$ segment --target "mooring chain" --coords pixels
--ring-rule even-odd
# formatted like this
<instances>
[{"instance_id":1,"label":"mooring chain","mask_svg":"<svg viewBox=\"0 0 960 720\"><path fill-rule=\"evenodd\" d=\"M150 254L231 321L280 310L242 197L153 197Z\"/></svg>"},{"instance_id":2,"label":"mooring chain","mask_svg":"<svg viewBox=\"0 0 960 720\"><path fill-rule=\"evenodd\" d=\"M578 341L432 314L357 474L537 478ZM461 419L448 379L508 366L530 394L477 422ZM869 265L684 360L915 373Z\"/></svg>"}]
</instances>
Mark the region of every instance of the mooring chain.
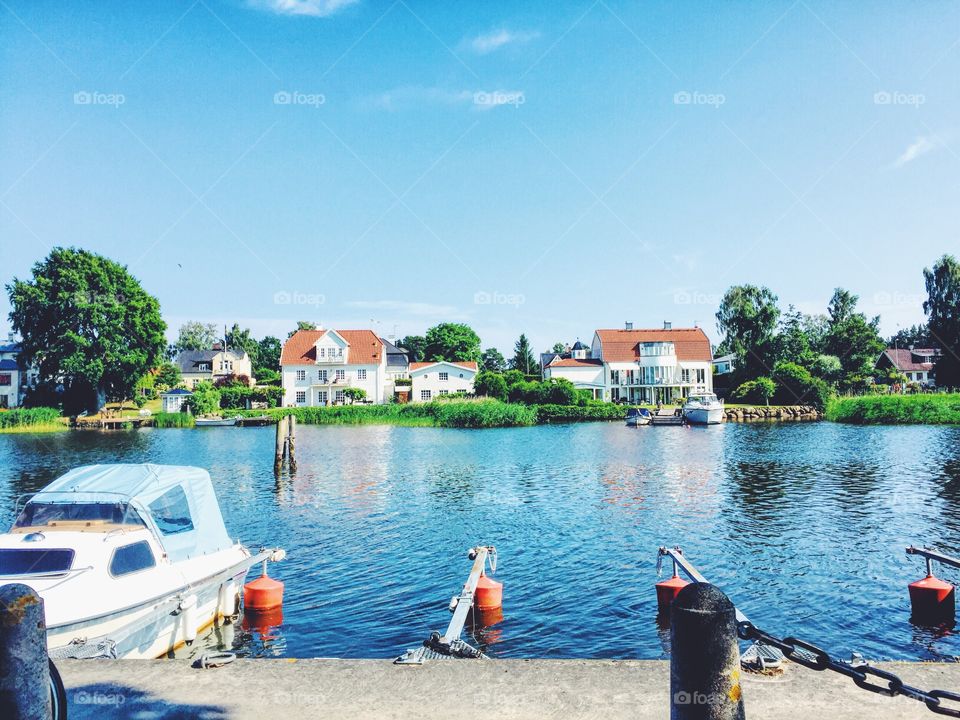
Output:
<instances>
[{"instance_id":1,"label":"mooring chain","mask_svg":"<svg viewBox=\"0 0 960 720\"><path fill-rule=\"evenodd\" d=\"M853 664L831 658L827 652L816 646L793 637L788 637L781 640L759 629L748 621L738 623L737 629L740 639L759 641L763 644L778 648L789 659L807 668L818 671L830 670L850 678L859 688L890 697L900 695L925 703L928 709L935 713L951 717L960 718L960 709L954 709L942 706L940 701L947 700L960 703L960 693L941 690L926 691L907 685L895 674L867 664ZM870 676L885 682L885 685L870 681Z\"/></svg>"}]
</instances>

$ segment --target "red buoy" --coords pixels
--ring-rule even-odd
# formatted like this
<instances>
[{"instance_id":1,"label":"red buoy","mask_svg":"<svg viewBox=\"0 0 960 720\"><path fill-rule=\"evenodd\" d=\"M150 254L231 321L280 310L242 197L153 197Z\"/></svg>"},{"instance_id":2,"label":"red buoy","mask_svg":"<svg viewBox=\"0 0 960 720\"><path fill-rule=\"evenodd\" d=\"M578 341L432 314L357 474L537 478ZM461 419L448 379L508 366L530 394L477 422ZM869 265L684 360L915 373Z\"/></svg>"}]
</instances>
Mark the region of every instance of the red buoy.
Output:
<instances>
[{"instance_id":1,"label":"red buoy","mask_svg":"<svg viewBox=\"0 0 960 720\"><path fill-rule=\"evenodd\" d=\"M665 616L669 615L670 605L682 589L691 583L675 574L670 579L656 583L655 585L657 596L658 612L661 616Z\"/></svg>"},{"instance_id":2,"label":"red buoy","mask_svg":"<svg viewBox=\"0 0 960 720\"><path fill-rule=\"evenodd\" d=\"M271 578L264 573L261 577L244 585L244 607L256 610L266 610L282 606L284 584Z\"/></svg>"},{"instance_id":3,"label":"red buoy","mask_svg":"<svg viewBox=\"0 0 960 720\"><path fill-rule=\"evenodd\" d=\"M926 578L909 584L908 588L912 607L912 620L921 625L939 625L945 623L953 623L955 616L955 590L953 585L936 577L931 573Z\"/></svg>"},{"instance_id":4,"label":"red buoy","mask_svg":"<svg viewBox=\"0 0 960 720\"><path fill-rule=\"evenodd\" d=\"M481 575L478 581L474 595L474 607L481 611L497 609L502 607L502 602L503 584L492 579L485 575Z\"/></svg>"}]
</instances>

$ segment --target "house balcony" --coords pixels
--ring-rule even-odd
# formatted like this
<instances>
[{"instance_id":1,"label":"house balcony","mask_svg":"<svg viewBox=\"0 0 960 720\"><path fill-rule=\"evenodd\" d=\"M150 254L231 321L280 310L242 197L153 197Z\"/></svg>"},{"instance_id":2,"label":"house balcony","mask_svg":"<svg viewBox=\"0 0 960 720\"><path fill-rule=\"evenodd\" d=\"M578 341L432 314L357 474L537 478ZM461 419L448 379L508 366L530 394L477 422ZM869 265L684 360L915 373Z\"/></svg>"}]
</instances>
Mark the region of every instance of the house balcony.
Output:
<instances>
[{"instance_id":1,"label":"house balcony","mask_svg":"<svg viewBox=\"0 0 960 720\"><path fill-rule=\"evenodd\" d=\"M324 356L316 358L316 364L320 365L323 364L343 364L345 361L345 355L340 355L338 356Z\"/></svg>"}]
</instances>

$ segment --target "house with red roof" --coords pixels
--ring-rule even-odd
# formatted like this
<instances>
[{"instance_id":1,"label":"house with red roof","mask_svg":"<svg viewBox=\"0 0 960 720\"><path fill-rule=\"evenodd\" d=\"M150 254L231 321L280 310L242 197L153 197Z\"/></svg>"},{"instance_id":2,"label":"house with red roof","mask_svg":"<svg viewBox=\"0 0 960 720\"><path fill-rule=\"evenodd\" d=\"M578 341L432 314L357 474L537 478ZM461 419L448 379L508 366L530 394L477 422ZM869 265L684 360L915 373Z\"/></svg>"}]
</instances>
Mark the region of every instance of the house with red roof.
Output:
<instances>
[{"instance_id":1,"label":"house with red roof","mask_svg":"<svg viewBox=\"0 0 960 720\"><path fill-rule=\"evenodd\" d=\"M936 361L937 351L931 348L911 348L887 348L881 355L876 364L878 369L894 368L903 374L908 381L930 386L934 385L934 366Z\"/></svg>"},{"instance_id":2,"label":"house with red roof","mask_svg":"<svg viewBox=\"0 0 960 720\"><path fill-rule=\"evenodd\" d=\"M595 331L589 352L585 347L572 351L569 358L555 357L544 369L544 378L567 378L578 388L592 391L595 398L615 402L642 403L671 403L695 393L713 392L712 351L709 339L701 328L674 328L667 322L662 329L634 329L631 322L622 329L600 329Z\"/></svg>"},{"instance_id":3,"label":"house with red roof","mask_svg":"<svg viewBox=\"0 0 960 720\"><path fill-rule=\"evenodd\" d=\"M381 404L392 394L392 383L387 374L387 355L383 341L371 330L320 330L298 330L284 344L280 358L283 405L287 407L308 407L349 403L345 392L346 388L360 388L366 392L366 401Z\"/></svg>"},{"instance_id":4,"label":"house with red roof","mask_svg":"<svg viewBox=\"0 0 960 720\"><path fill-rule=\"evenodd\" d=\"M439 361L437 362L412 362L409 366L409 374L412 386L411 401L416 402L428 402L444 395L461 393L468 394L474 394L474 379L478 371L478 364L474 362L457 362Z\"/></svg>"}]
</instances>

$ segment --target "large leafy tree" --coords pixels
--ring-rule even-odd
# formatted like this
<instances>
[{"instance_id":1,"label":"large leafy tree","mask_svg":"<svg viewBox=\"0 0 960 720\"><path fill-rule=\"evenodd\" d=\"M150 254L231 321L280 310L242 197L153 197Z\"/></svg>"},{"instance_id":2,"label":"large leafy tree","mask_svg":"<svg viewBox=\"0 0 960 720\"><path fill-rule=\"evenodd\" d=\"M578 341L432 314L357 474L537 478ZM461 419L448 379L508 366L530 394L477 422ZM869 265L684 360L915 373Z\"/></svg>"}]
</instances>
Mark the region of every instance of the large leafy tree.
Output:
<instances>
[{"instance_id":1,"label":"large leafy tree","mask_svg":"<svg viewBox=\"0 0 960 720\"><path fill-rule=\"evenodd\" d=\"M226 332L225 337L227 347L236 351L244 351L250 356L251 362L254 366L258 364L259 343L253 338L250 330L245 328L241 329L238 323L234 323L231 329Z\"/></svg>"},{"instance_id":2,"label":"large leafy tree","mask_svg":"<svg viewBox=\"0 0 960 720\"><path fill-rule=\"evenodd\" d=\"M879 333L879 315L869 320L864 314L857 311L858 296L842 288L836 288L828 306L828 321L824 341L823 353L839 358L845 376L840 384L849 386L860 382L863 377L871 375L876 362L885 345Z\"/></svg>"},{"instance_id":3,"label":"large leafy tree","mask_svg":"<svg viewBox=\"0 0 960 720\"><path fill-rule=\"evenodd\" d=\"M534 355L528 339L525 334L521 334L514 347L514 355L509 362L510 369L518 370L529 376L539 372L539 365Z\"/></svg>"},{"instance_id":4,"label":"large leafy tree","mask_svg":"<svg viewBox=\"0 0 960 720\"><path fill-rule=\"evenodd\" d=\"M960 264L952 255L944 255L934 264L932 269L923 269L928 298L923 305L924 311L928 317L928 326L933 339L941 349L941 353L936 362L935 375L937 385L943 387L960 387Z\"/></svg>"},{"instance_id":5,"label":"large leafy tree","mask_svg":"<svg viewBox=\"0 0 960 720\"><path fill-rule=\"evenodd\" d=\"M288 333L287 338L288 339L294 335L297 331L304 330L317 330L318 328L315 322L310 321L298 320L296 328Z\"/></svg>"},{"instance_id":6,"label":"large leafy tree","mask_svg":"<svg viewBox=\"0 0 960 720\"><path fill-rule=\"evenodd\" d=\"M426 340L423 336L415 335L408 335L401 339L397 345L408 352L408 358L410 362L424 362L426 346Z\"/></svg>"},{"instance_id":7,"label":"large leafy tree","mask_svg":"<svg viewBox=\"0 0 960 720\"><path fill-rule=\"evenodd\" d=\"M504 356L495 348L488 348L482 352L481 365L484 370L495 372L503 372L506 368L506 362Z\"/></svg>"},{"instance_id":8,"label":"large leafy tree","mask_svg":"<svg viewBox=\"0 0 960 720\"><path fill-rule=\"evenodd\" d=\"M778 297L767 288L748 285L729 287L723 298L716 316L719 330L725 336L721 347L737 356L737 383L767 375L772 367L776 350L775 343L780 310L777 305Z\"/></svg>"},{"instance_id":9,"label":"large leafy tree","mask_svg":"<svg viewBox=\"0 0 960 720\"><path fill-rule=\"evenodd\" d=\"M929 328L926 324L921 324L902 329L888 339L887 346L893 348L908 348L912 346L919 348L928 348L940 346L932 338Z\"/></svg>"},{"instance_id":10,"label":"large leafy tree","mask_svg":"<svg viewBox=\"0 0 960 720\"><path fill-rule=\"evenodd\" d=\"M254 376L259 377L262 370L269 370L275 372L279 371L279 366L282 347L280 340L273 336L267 336L259 341L256 355L257 363L254 368Z\"/></svg>"},{"instance_id":11,"label":"large leafy tree","mask_svg":"<svg viewBox=\"0 0 960 720\"><path fill-rule=\"evenodd\" d=\"M14 279L6 288L12 308L9 316L14 330L22 335L21 357L24 364L38 366L40 383L63 385L64 410L70 415L83 410L98 411L108 397L129 398L136 383L147 371L160 364L166 348L165 329L157 299L147 293L125 267L103 256L73 248L54 248L46 259L35 264L29 280Z\"/></svg>"},{"instance_id":12,"label":"large leafy tree","mask_svg":"<svg viewBox=\"0 0 960 720\"><path fill-rule=\"evenodd\" d=\"M209 350L217 339L217 328L215 324L195 321L189 321L180 325L178 339L174 346L175 352Z\"/></svg>"},{"instance_id":13,"label":"large leafy tree","mask_svg":"<svg viewBox=\"0 0 960 720\"><path fill-rule=\"evenodd\" d=\"M458 323L442 323L429 329L425 336L426 346L424 350L425 359L429 361L481 361L480 339L475 331L466 324Z\"/></svg>"}]
</instances>

